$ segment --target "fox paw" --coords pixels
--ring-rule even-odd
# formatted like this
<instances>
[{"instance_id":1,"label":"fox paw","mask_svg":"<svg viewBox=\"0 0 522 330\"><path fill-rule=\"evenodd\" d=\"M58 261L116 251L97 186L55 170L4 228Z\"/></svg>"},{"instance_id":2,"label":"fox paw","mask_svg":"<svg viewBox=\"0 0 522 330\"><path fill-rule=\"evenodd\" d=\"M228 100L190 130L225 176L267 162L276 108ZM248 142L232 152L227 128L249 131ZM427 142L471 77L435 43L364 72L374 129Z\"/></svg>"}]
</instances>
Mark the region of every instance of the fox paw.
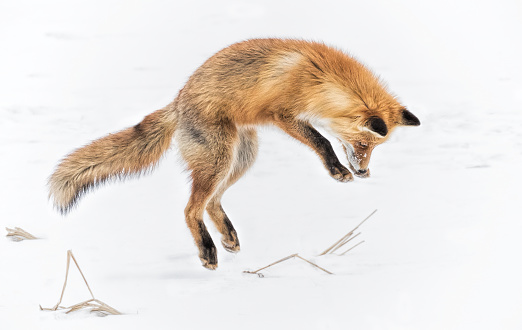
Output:
<instances>
[{"instance_id":1,"label":"fox paw","mask_svg":"<svg viewBox=\"0 0 522 330\"><path fill-rule=\"evenodd\" d=\"M240 245L238 241L231 241L223 239L221 240L223 246L227 252L236 253L240 251Z\"/></svg>"},{"instance_id":2,"label":"fox paw","mask_svg":"<svg viewBox=\"0 0 522 330\"><path fill-rule=\"evenodd\" d=\"M203 248L200 252L200 253L199 257L202 263L202 266L206 268L211 270L215 270L218 266L217 253L215 246L211 246L210 248Z\"/></svg>"},{"instance_id":3,"label":"fox paw","mask_svg":"<svg viewBox=\"0 0 522 330\"><path fill-rule=\"evenodd\" d=\"M336 164L338 165L333 165L328 168L329 171L331 176L336 180L342 182L349 182L354 180L352 173L345 167L340 164Z\"/></svg>"}]
</instances>

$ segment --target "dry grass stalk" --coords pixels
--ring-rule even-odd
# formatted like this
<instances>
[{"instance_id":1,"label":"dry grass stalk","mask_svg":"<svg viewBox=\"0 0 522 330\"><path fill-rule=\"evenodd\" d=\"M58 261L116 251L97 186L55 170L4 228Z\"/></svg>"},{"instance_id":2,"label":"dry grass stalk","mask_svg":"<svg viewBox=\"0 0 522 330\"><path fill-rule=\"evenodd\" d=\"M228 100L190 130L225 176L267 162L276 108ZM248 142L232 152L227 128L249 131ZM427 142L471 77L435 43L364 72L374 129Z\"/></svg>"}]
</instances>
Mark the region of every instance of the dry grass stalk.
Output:
<instances>
[{"instance_id":1,"label":"dry grass stalk","mask_svg":"<svg viewBox=\"0 0 522 330\"><path fill-rule=\"evenodd\" d=\"M255 274L256 274L260 277L264 277L263 273L258 273L262 270L268 268L277 264L285 261L289 259L297 257L298 258L325 272L332 275L334 273L332 273L327 270L308 260L300 256L296 253L279 260L259 269L255 271L244 271L244 273Z\"/></svg>"},{"instance_id":2,"label":"dry grass stalk","mask_svg":"<svg viewBox=\"0 0 522 330\"><path fill-rule=\"evenodd\" d=\"M362 222L336 242L335 243L320 254L318 255L320 256L324 255L328 253L331 253L348 242L352 234L367 220L377 212L377 209L376 209L362 221Z\"/></svg>"},{"instance_id":3,"label":"dry grass stalk","mask_svg":"<svg viewBox=\"0 0 522 330\"><path fill-rule=\"evenodd\" d=\"M67 250L67 260L65 281L63 287L60 298L58 302L54 307L50 308L42 308L40 305L40 310L46 310L55 311L59 309L69 309L66 313L77 311L86 308L90 308L92 312L97 312L105 314L120 315L122 314L120 312L99 300L95 298L89 285L71 250ZM92 299L67 307L60 306L66 288L71 258L74 262L82 277L91 295Z\"/></svg>"},{"instance_id":4,"label":"dry grass stalk","mask_svg":"<svg viewBox=\"0 0 522 330\"><path fill-rule=\"evenodd\" d=\"M351 235L348 237L330 252L331 253L333 253L340 248L354 239L362 233L360 232L358 233L352 237Z\"/></svg>"},{"instance_id":5,"label":"dry grass stalk","mask_svg":"<svg viewBox=\"0 0 522 330\"><path fill-rule=\"evenodd\" d=\"M355 245L344 252L340 254L341 256L345 254L359 245L365 242L364 240L360 242Z\"/></svg>"},{"instance_id":6,"label":"dry grass stalk","mask_svg":"<svg viewBox=\"0 0 522 330\"><path fill-rule=\"evenodd\" d=\"M296 257L318 268L331 275L332 275L334 274L325 269L306 259L301 257L302 256L296 255Z\"/></svg>"},{"instance_id":7,"label":"dry grass stalk","mask_svg":"<svg viewBox=\"0 0 522 330\"><path fill-rule=\"evenodd\" d=\"M6 236L11 238L14 241L21 241L25 239L33 240L38 238L18 227L15 227L15 229L11 229L6 227L6 229L8 233Z\"/></svg>"},{"instance_id":8,"label":"dry grass stalk","mask_svg":"<svg viewBox=\"0 0 522 330\"><path fill-rule=\"evenodd\" d=\"M96 312L104 314L121 315L121 313L115 309L108 305L97 299L91 299L86 301L66 308L69 309L66 314L86 308L90 308L92 312ZM44 309L40 308L43 310L53 310L51 309ZM62 309L65 307L60 307L58 308Z\"/></svg>"}]
</instances>

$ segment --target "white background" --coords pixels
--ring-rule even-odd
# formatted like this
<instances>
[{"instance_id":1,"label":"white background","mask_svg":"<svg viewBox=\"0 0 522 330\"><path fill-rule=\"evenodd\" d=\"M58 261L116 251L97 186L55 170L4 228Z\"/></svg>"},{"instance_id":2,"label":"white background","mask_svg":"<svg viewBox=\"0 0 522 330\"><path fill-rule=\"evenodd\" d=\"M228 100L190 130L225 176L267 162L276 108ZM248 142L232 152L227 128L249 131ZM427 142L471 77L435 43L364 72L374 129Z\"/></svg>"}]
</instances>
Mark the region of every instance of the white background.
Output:
<instances>
[{"instance_id":1,"label":"white background","mask_svg":"<svg viewBox=\"0 0 522 330\"><path fill-rule=\"evenodd\" d=\"M0 238L0 328L7 329L345 329L522 329L522 221L521 217L522 151L522 4L517 1L204 1L10 1L0 2L0 227L20 227L43 239L16 243ZM60 159L74 149L104 135L138 123L145 115L170 103L192 72L212 54L231 43L254 37L289 37L323 41L349 52L379 74L422 123L420 127L396 129L390 141L374 150L370 179L341 184L330 178L313 152L273 128L261 129L258 163L224 197L223 205L237 230L243 251L233 256L218 246L219 269L212 272L202 268L182 214L191 185L174 145L153 174L135 180L107 185L87 195L70 215L62 218L47 201L46 180ZM41 312L37 306L51 307L57 302L63 283L67 249L72 249L96 297L126 314L102 318L90 313ZM376 209L377 213L363 225L360 238L366 242L344 256L318 254ZM330 276L295 259L263 271L265 278L241 273L255 269L296 252L336 274ZM78 274L74 269L62 305L67 306L90 298ZM219 246L219 234L209 225L214 240Z\"/></svg>"}]
</instances>

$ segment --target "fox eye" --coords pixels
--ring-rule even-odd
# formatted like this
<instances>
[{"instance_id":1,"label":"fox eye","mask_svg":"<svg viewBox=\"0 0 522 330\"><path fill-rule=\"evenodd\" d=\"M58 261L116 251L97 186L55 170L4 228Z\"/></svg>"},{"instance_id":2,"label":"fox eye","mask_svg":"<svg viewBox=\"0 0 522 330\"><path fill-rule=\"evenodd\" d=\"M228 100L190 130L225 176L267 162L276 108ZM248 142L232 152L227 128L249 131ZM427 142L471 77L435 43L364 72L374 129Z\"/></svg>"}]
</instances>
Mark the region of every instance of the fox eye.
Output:
<instances>
[{"instance_id":1,"label":"fox eye","mask_svg":"<svg viewBox=\"0 0 522 330\"><path fill-rule=\"evenodd\" d=\"M356 143L358 147L363 148L367 148L368 146L369 145L365 142L361 142L359 141Z\"/></svg>"}]
</instances>

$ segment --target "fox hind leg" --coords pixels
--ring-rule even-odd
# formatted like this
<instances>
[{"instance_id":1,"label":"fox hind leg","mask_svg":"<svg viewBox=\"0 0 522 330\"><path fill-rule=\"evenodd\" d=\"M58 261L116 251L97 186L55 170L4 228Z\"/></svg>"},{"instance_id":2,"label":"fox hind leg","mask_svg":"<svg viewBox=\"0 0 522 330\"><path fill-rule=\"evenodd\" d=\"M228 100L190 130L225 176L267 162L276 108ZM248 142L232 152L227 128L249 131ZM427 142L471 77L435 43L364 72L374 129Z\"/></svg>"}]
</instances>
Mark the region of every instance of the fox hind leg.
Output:
<instances>
[{"instance_id":1,"label":"fox hind leg","mask_svg":"<svg viewBox=\"0 0 522 330\"><path fill-rule=\"evenodd\" d=\"M204 267L211 269L217 268L217 250L203 221L203 214L209 201L229 174L234 160L234 148L238 141L237 130L232 124L224 122L219 124L219 131L211 132L207 130L198 130L199 138L195 139L195 127L181 126L177 136L179 148L183 157L186 161L191 174L192 182L192 192L185 210L186 221L199 251L199 256Z\"/></svg>"},{"instance_id":2,"label":"fox hind leg","mask_svg":"<svg viewBox=\"0 0 522 330\"><path fill-rule=\"evenodd\" d=\"M240 245L236 231L224 210L221 204L221 199L226 190L241 178L254 162L256 158L258 149L257 132L253 129L239 129L239 140L235 151L233 163L227 176L221 183L213 196L208 203L206 209L211 219L222 236L222 246L229 252L237 253L240 249Z\"/></svg>"}]
</instances>

